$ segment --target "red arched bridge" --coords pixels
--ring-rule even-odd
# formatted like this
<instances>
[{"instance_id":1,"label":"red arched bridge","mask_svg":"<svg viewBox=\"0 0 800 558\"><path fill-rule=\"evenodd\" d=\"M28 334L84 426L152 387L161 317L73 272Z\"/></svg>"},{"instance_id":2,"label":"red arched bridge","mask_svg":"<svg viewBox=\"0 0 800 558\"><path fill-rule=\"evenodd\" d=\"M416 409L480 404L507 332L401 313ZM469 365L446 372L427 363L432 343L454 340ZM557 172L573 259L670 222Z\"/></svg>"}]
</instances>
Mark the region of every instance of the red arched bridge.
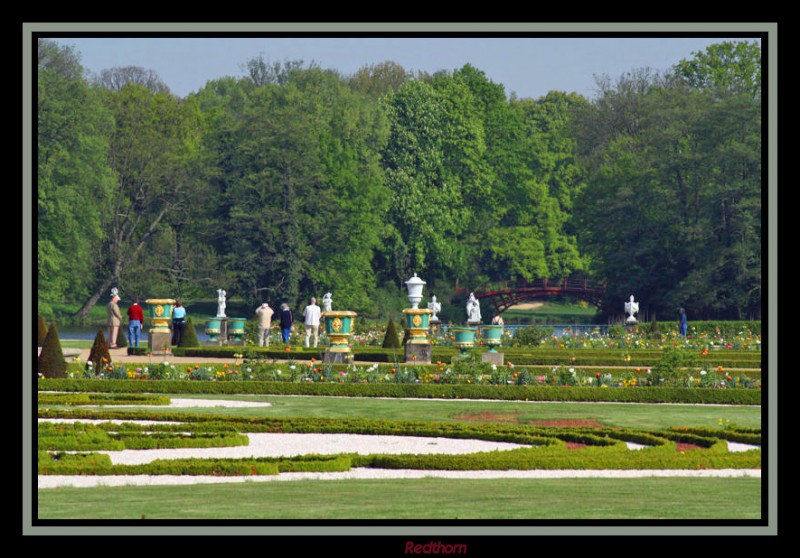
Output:
<instances>
[{"instance_id":1,"label":"red arched bridge","mask_svg":"<svg viewBox=\"0 0 800 558\"><path fill-rule=\"evenodd\" d=\"M501 313L514 305L543 297L560 295L573 297L598 306L605 292L605 286L592 284L586 279L537 279L529 283L508 283L490 286L473 291L475 296L479 300L485 300L493 305L497 313Z\"/></svg>"}]
</instances>

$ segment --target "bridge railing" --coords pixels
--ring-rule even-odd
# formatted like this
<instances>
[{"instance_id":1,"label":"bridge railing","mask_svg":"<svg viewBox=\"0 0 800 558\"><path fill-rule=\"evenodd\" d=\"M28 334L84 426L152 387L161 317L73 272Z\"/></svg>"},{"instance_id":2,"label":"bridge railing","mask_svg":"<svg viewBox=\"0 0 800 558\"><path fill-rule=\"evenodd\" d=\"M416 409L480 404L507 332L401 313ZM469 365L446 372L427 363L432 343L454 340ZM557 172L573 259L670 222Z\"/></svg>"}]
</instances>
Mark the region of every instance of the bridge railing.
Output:
<instances>
[{"instance_id":1,"label":"bridge railing","mask_svg":"<svg viewBox=\"0 0 800 558\"><path fill-rule=\"evenodd\" d=\"M481 293L528 289L548 289L571 290L598 291L604 290L604 285L590 282L588 278L563 278L557 279L537 278L530 282L520 281L505 281L486 283L475 289L470 289L466 287L459 287L455 292L460 295L470 292L475 292L477 297Z\"/></svg>"}]
</instances>

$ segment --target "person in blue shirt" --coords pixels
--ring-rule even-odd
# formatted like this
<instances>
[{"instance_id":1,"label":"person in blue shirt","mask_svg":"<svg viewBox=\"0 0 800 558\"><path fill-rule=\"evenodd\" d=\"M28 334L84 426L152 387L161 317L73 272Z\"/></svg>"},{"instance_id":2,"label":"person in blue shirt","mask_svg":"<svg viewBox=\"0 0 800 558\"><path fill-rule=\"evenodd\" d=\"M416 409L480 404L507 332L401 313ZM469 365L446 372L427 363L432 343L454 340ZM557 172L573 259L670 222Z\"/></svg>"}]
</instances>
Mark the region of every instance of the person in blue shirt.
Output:
<instances>
[{"instance_id":1,"label":"person in blue shirt","mask_svg":"<svg viewBox=\"0 0 800 558\"><path fill-rule=\"evenodd\" d=\"M180 345L185 327L186 314L186 310L183 306L180 300L176 300L175 306L172 312L172 322L173 328L172 345L176 346Z\"/></svg>"},{"instance_id":2,"label":"person in blue shirt","mask_svg":"<svg viewBox=\"0 0 800 558\"><path fill-rule=\"evenodd\" d=\"M679 331L682 336L685 337L687 336L688 326L687 316L684 308L680 308L679 312L680 314Z\"/></svg>"}]
</instances>

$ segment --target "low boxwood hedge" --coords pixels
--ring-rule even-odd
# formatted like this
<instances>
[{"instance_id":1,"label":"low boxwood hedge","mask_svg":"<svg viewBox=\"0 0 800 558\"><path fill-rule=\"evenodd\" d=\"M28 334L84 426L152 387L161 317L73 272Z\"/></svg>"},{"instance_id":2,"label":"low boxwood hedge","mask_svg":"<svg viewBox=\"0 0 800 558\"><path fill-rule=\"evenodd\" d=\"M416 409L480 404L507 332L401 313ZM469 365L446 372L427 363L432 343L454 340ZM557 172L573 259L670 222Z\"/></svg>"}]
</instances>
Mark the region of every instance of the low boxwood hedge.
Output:
<instances>
[{"instance_id":1,"label":"low boxwood hedge","mask_svg":"<svg viewBox=\"0 0 800 558\"><path fill-rule=\"evenodd\" d=\"M231 381L227 382L158 380L124 381L64 379L43 379L38 381L39 391L88 392L226 394L317 395L322 396L469 399L548 401L571 401L718 404L745 405L761 405L761 389L737 389L645 387L612 388L523 385L510 385L504 386L464 384L361 384L310 382L295 383L256 381Z\"/></svg>"}]
</instances>

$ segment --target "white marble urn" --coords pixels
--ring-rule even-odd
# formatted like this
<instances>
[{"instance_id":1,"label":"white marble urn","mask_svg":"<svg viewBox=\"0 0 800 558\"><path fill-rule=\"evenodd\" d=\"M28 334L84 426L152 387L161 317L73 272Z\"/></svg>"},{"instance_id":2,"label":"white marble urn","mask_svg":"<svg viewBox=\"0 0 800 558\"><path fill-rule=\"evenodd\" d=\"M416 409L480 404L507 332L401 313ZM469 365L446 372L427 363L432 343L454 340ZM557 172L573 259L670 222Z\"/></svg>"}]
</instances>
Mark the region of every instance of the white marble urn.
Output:
<instances>
[{"instance_id":1,"label":"white marble urn","mask_svg":"<svg viewBox=\"0 0 800 558\"><path fill-rule=\"evenodd\" d=\"M422 291L426 282L419 278L415 272L414 276L405 282L408 290L408 299L412 305L412 309L418 309L422 298Z\"/></svg>"}]
</instances>

